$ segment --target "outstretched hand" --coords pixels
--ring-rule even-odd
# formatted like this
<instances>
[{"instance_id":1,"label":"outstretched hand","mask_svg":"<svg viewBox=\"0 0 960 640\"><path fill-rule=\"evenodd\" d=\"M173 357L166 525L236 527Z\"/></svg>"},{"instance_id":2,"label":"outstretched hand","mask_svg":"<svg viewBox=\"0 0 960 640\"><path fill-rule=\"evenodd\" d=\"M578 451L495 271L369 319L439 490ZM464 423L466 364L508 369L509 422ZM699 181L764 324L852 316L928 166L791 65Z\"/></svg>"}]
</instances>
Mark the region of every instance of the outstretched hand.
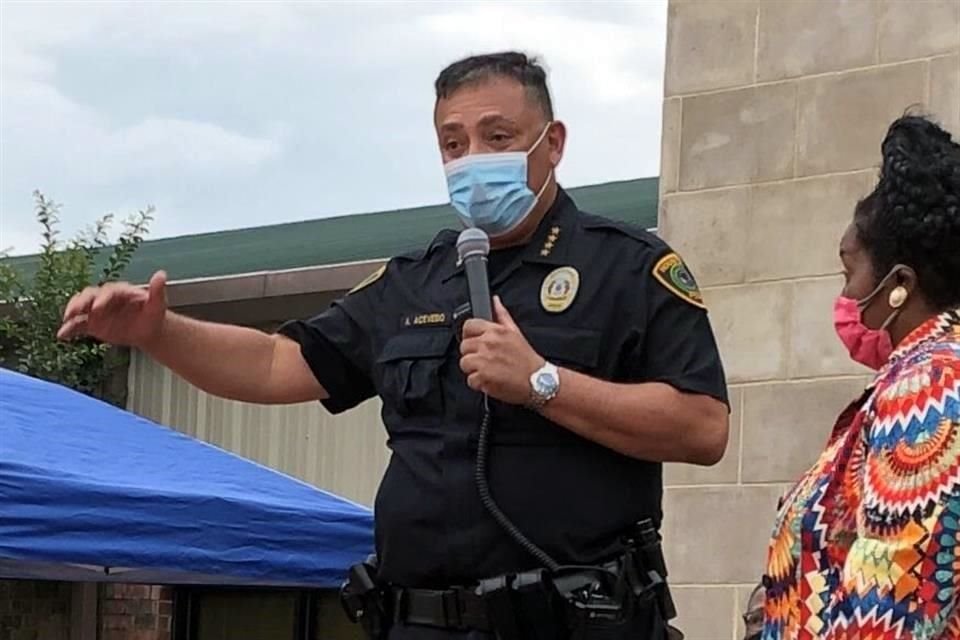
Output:
<instances>
[{"instance_id":1,"label":"outstretched hand","mask_svg":"<svg viewBox=\"0 0 960 640\"><path fill-rule=\"evenodd\" d=\"M166 274L159 270L151 277L148 287L144 288L125 283L108 283L98 287L89 287L74 296L68 303L64 312L63 323L57 334L57 339L66 340L87 336L110 344L142 347L159 335L167 312L166 291Z\"/></svg>"},{"instance_id":2,"label":"outstretched hand","mask_svg":"<svg viewBox=\"0 0 960 640\"><path fill-rule=\"evenodd\" d=\"M530 345L499 297L494 297L495 322L478 319L470 319L463 326L460 367L467 377L468 386L502 402L517 405L524 405L529 401L531 392L529 378L545 361Z\"/></svg>"}]
</instances>

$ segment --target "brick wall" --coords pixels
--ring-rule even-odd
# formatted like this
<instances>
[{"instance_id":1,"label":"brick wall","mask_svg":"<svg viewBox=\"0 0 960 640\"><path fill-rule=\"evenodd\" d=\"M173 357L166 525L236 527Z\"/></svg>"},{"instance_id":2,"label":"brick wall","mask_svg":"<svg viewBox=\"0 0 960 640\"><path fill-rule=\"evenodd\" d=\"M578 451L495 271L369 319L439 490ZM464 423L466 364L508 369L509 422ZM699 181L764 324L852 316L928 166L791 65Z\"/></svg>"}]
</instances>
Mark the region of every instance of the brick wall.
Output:
<instances>
[{"instance_id":1,"label":"brick wall","mask_svg":"<svg viewBox=\"0 0 960 640\"><path fill-rule=\"evenodd\" d=\"M70 584L56 582L0 580L0 640L68 640L70 625L71 590Z\"/></svg>"},{"instance_id":2,"label":"brick wall","mask_svg":"<svg viewBox=\"0 0 960 640\"><path fill-rule=\"evenodd\" d=\"M171 630L173 588L167 587L140 585L106 584L102 586L100 600L100 640L171 640Z\"/></svg>"},{"instance_id":3,"label":"brick wall","mask_svg":"<svg viewBox=\"0 0 960 640\"><path fill-rule=\"evenodd\" d=\"M71 606L74 595L72 583L61 582L0 580L0 640L69 640L71 632ZM115 584L104 584L99 587L99 640L170 640L173 590L169 587Z\"/></svg>"},{"instance_id":4,"label":"brick wall","mask_svg":"<svg viewBox=\"0 0 960 640\"><path fill-rule=\"evenodd\" d=\"M660 231L688 260L704 290L730 379L733 406L731 442L725 459L711 470L676 465L667 468L664 535L683 628L691 640L726 640L739 636L739 613L762 568L777 499L818 454L838 412L862 390L867 373L850 362L832 331L831 304L841 287L836 243L852 215L853 204L871 188L879 161L879 145L888 123L911 105L922 105L960 135L960 1L946 0L671 0L669 8L662 153Z\"/></svg>"}]
</instances>

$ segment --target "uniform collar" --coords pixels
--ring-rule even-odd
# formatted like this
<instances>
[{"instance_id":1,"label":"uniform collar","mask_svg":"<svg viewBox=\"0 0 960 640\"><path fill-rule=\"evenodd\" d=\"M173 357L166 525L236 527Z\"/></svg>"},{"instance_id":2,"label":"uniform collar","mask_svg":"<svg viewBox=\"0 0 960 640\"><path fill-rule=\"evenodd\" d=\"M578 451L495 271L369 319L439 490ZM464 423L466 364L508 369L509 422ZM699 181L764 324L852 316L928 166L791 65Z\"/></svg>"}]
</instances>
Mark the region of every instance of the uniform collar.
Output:
<instances>
[{"instance_id":1,"label":"uniform collar","mask_svg":"<svg viewBox=\"0 0 960 640\"><path fill-rule=\"evenodd\" d=\"M570 245L574 241L573 234L577 220L577 207L571 198L563 189L558 187L556 198L529 242L521 250L520 261L527 263L535 263L559 266L566 265ZM454 251L449 263L445 268L443 281L447 281L463 271L463 267Z\"/></svg>"},{"instance_id":2,"label":"uniform collar","mask_svg":"<svg viewBox=\"0 0 960 640\"><path fill-rule=\"evenodd\" d=\"M899 367L901 363L910 360L912 356L930 344L952 339L960 341L960 308L942 313L931 318L921 325L910 334L897 346L887 363L878 372L874 381L874 385Z\"/></svg>"}]
</instances>

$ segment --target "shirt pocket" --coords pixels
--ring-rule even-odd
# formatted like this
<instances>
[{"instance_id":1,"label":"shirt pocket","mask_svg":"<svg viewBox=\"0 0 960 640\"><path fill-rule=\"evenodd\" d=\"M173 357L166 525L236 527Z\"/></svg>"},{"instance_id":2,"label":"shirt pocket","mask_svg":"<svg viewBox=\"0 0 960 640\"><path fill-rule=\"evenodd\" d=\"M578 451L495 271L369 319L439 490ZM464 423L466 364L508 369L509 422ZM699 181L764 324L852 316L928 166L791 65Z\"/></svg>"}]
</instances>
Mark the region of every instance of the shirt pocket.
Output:
<instances>
[{"instance_id":1,"label":"shirt pocket","mask_svg":"<svg viewBox=\"0 0 960 640\"><path fill-rule=\"evenodd\" d=\"M534 326L526 325L521 329L533 349L545 359L561 367L589 375L595 375L599 364L602 334L598 331L584 329ZM495 407L491 431L491 440L496 445L518 446L559 447L579 446L582 441L579 436L551 422L540 414L523 407L497 403Z\"/></svg>"},{"instance_id":2,"label":"shirt pocket","mask_svg":"<svg viewBox=\"0 0 960 640\"><path fill-rule=\"evenodd\" d=\"M587 329L533 326L523 328L524 334L533 349L545 359L558 365L587 374L595 373L600 358L601 336L599 331Z\"/></svg>"},{"instance_id":3,"label":"shirt pocket","mask_svg":"<svg viewBox=\"0 0 960 640\"><path fill-rule=\"evenodd\" d=\"M377 360L379 370L380 394L388 411L392 409L401 416L441 416L444 409L441 375L441 369L445 362L453 336L451 328L438 329L414 329L395 335L386 342Z\"/></svg>"}]
</instances>

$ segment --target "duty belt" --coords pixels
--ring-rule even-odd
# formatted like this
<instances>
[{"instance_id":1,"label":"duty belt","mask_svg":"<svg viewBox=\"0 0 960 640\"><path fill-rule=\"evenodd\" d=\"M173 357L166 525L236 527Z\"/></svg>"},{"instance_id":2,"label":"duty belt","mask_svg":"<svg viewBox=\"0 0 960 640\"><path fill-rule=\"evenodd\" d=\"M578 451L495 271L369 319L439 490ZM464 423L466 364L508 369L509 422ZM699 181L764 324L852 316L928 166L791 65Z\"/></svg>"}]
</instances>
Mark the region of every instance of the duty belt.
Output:
<instances>
[{"instance_id":1,"label":"duty belt","mask_svg":"<svg viewBox=\"0 0 960 640\"><path fill-rule=\"evenodd\" d=\"M342 605L349 618L363 626L368 638L386 640L392 623L445 629L493 632L503 640L584 640L602 638L609 640L683 638L667 624L676 615L669 592L659 535L651 519L641 520L624 540L624 550L618 558L598 566L561 566L555 570L537 569L480 580L476 585L451 587L438 590L399 587L378 581L375 557L352 567L340 593Z\"/></svg>"},{"instance_id":2,"label":"duty belt","mask_svg":"<svg viewBox=\"0 0 960 640\"><path fill-rule=\"evenodd\" d=\"M446 629L471 630L490 632L492 628L487 603L472 589L457 587L441 590L416 589L394 587L392 591L394 621L410 625L422 625Z\"/></svg>"}]
</instances>

